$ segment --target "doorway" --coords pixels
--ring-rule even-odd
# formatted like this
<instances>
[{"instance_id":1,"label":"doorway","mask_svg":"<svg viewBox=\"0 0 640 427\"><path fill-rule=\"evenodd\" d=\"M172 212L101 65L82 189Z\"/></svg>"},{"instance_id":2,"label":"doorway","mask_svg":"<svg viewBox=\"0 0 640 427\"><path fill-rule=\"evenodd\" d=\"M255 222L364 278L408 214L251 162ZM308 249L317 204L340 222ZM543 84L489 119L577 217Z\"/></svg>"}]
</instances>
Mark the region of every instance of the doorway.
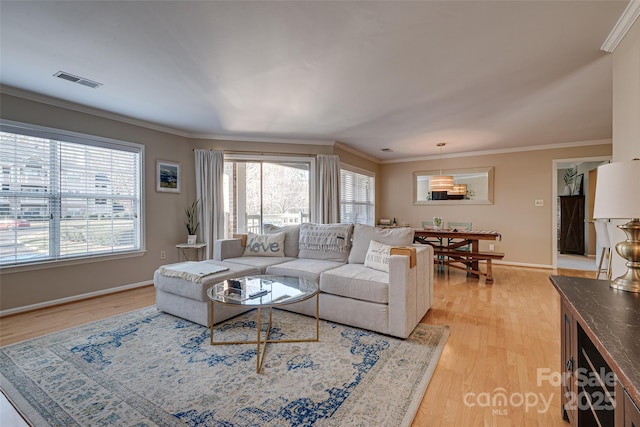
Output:
<instances>
[{"instance_id":1,"label":"doorway","mask_svg":"<svg viewBox=\"0 0 640 427\"><path fill-rule=\"evenodd\" d=\"M595 195L595 185L597 178L597 167L610 161L610 156L591 157L553 160L552 219L552 264L554 269L560 268L596 272L600 248L597 247L595 229L593 221L593 210ZM574 224L580 226L578 238L583 246L578 246L582 249L565 251L563 238L570 234L576 240L575 229L568 231L567 221L563 225L562 218L561 205L567 203L561 199L581 199L576 203L581 203L583 208L582 218L583 224ZM566 183L567 178L573 185ZM575 181L570 181L573 175Z\"/></svg>"}]
</instances>

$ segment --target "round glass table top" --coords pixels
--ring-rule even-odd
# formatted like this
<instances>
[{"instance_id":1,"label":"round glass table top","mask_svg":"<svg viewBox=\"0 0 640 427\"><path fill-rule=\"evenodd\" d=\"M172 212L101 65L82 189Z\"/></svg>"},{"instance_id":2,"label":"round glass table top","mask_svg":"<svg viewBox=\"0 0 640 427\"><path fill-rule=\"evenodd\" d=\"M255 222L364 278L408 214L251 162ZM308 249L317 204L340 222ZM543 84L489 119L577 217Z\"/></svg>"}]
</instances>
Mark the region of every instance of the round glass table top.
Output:
<instances>
[{"instance_id":1,"label":"round glass table top","mask_svg":"<svg viewBox=\"0 0 640 427\"><path fill-rule=\"evenodd\" d=\"M319 292L318 284L314 281L308 279L289 276L269 275L255 275L226 280L210 287L207 291L208 299L225 304L261 307L283 305L298 302L311 298Z\"/></svg>"}]
</instances>

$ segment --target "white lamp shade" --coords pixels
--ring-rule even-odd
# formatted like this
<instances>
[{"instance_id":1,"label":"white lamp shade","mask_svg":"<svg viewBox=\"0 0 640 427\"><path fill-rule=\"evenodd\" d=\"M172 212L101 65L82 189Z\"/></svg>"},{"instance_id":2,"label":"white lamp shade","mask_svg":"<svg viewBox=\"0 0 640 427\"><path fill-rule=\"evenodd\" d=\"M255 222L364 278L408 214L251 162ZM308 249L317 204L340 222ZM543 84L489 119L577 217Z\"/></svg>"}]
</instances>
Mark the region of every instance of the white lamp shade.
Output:
<instances>
[{"instance_id":1,"label":"white lamp shade","mask_svg":"<svg viewBox=\"0 0 640 427\"><path fill-rule=\"evenodd\" d=\"M453 187L453 176L439 175L441 176L429 176L429 191L433 192L434 191L450 191Z\"/></svg>"},{"instance_id":2,"label":"white lamp shade","mask_svg":"<svg viewBox=\"0 0 640 427\"><path fill-rule=\"evenodd\" d=\"M640 160L630 160L632 161L613 163L598 167L594 212L594 218L625 219L640 218Z\"/></svg>"}]
</instances>

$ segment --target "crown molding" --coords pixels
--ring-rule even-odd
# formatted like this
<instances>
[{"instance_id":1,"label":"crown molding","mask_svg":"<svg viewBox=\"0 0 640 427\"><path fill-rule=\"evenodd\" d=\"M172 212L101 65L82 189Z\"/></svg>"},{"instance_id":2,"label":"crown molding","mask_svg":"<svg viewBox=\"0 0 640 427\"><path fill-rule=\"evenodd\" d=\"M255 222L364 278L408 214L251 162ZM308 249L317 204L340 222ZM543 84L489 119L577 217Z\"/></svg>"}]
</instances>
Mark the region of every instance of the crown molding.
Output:
<instances>
[{"instance_id":1,"label":"crown molding","mask_svg":"<svg viewBox=\"0 0 640 427\"><path fill-rule=\"evenodd\" d=\"M381 163L385 164L396 163L404 163L416 161L433 160L438 160L442 158L457 158L504 154L520 152L535 151L558 149L591 146L608 144L612 144L612 139L601 139L599 140L579 141L550 144L534 146L529 146L491 150L462 152L442 155L435 155L383 161Z\"/></svg>"},{"instance_id":2,"label":"crown molding","mask_svg":"<svg viewBox=\"0 0 640 427\"><path fill-rule=\"evenodd\" d=\"M338 142L334 142L334 147L351 153L358 156L370 161L379 164L383 162L381 160L366 153L362 152L347 145L343 143Z\"/></svg>"},{"instance_id":3,"label":"crown molding","mask_svg":"<svg viewBox=\"0 0 640 427\"><path fill-rule=\"evenodd\" d=\"M270 143L296 144L301 145L312 145L333 146L336 141L317 139L280 138L274 137L242 136L218 134L194 134L187 136L192 139L201 139L225 141L259 142Z\"/></svg>"},{"instance_id":4,"label":"crown molding","mask_svg":"<svg viewBox=\"0 0 640 427\"><path fill-rule=\"evenodd\" d=\"M353 148L341 142L326 140L273 138L223 135L201 135L189 133L143 121L69 102L4 85L0 85L0 93L71 110L142 127L191 139L203 139L220 140L293 144L323 145L332 146L351 153L377 164L404 163L415 161L430 160L445 158L454 158L484 155L489 155L541 150L608 144L612 143L610 139L561 143L544 145L481 151L473 151L449 154L406 158L391 160L382 160ZM634 3L640 4L640 0L634 0Z\"/></svg>"},{"instance_id":5,"label":"crown molding","mask_svg":"<svg viewBox=\"0 0 640 427\"><path fill-rule=\"evenodd\" d=\"M232 141L276 143L307 145L333 145L335 141L327 140L303 139L266 137L240 136L213 134L199 134L187 132L118 114L109 112L47 96L5 85L0 85L0 93L44 104L67 109L129 124L186 138L193 139L225 140Z\"/></svg>"},{"instance_id":6,"label":"crown molding","mask_svg":"<svg viewBox=\"0 0 640 427\"><path fill-rule=\"evenodd\" d=\"M182 137L189 138L190 134L176 129L160 125L118 114L59 99L9 86L0 85L0 93L5 94L23 99L66 109L99 117L129 124L157 131L171 134Z\"/></svg>"},{"instance_id":7,"label":"crown molding","mask_svg":"<svg viewBox=\"0 0 640 427\"><path fill-rule=\"evenodd\" d=\"M613 52L624 37L630 28L634 23L640 14L640 0L631 0L601 47L601 50L609 53Z\"/></svg>"}]
</instances>

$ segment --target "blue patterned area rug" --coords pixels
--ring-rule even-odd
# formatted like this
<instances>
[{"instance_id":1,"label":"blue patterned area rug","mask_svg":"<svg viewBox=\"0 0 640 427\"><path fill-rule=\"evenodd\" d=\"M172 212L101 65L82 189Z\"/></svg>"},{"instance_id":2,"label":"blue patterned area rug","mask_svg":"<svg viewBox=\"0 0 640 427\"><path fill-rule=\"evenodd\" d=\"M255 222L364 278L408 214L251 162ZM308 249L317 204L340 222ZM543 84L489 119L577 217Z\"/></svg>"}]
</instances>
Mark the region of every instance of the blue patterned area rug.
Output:
<instances>
[{"instance_id":1,"label":"blue patterned area rug","mask_svg":"<svg viewBox=\"0 0 640 427\"><path fill-rule=\"evenodd\" d=\"M320 342L270 344L265 357L263 373L256 374L256 345L209 346L209 329L149 308L140 310L60 332L0 348L1 388L10 400L33 425L80 426L368 426L409 426L415 415L449 334L449 327L420 324L406 341L325 321L320 322ZM271 339L309 338L314 336L316 319L274 309ZM256 311L230 319L216 328L215 340L254 339Z\"/></svg>"}]
</instances>

